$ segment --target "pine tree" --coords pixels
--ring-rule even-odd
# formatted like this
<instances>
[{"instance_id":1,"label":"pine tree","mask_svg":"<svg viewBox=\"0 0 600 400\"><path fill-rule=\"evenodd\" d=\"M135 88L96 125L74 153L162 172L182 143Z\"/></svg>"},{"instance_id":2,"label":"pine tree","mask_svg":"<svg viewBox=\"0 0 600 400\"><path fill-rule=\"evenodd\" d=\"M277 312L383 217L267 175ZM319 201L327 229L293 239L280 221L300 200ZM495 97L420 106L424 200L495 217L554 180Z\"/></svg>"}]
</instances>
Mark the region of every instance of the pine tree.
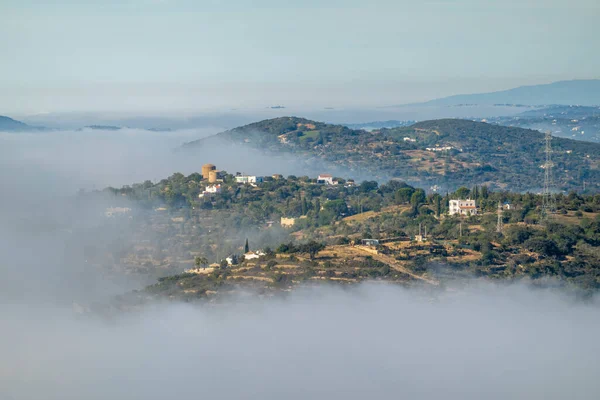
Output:
<instances>
[{"instance_id":1,"label":"pine tree","mask_svg":"<svg viewBox=\"0 0 600 400\"><path fill-rule=\"evenodd\" d=\"M250 251L249 249L249 245L247 237L246 240L244 249L244 253L248 253Z\"/></svg>"}]
</instances>

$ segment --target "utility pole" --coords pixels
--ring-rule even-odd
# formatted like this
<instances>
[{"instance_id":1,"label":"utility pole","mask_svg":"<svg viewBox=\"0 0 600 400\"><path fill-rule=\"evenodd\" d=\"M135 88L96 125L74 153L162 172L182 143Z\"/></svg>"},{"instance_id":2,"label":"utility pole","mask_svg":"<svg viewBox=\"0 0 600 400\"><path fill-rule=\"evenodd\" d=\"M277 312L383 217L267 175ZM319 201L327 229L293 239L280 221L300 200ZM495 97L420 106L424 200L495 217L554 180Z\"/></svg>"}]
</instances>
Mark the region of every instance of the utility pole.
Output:
<instances>
[{"instance_id":1,"label":"utility pole","mask_svg":"<svg viewBox=\"0 0 600 400\"><path fill-rule=\"evenodd\" d=\"M497 228L496 230L498 233L502 233L503 231L503 226L502 213L503 211L501 201L498 202L497 219Z\"/></svg>"},{"instance_id":2,"label":"utility pole","mask_svg":"<svg viewBox=\"0 0 600 400\"><path fill-rule=\"evenodd\" d=\"M554 165L552 161L552 149L551 144L552 136L550 131L546 131L545 136L545 162L543 167L544 169L544 187L542 195L542 206L541 219L545 224L555 212L556 208L555 200L553 192L554 187L553 176L552 172Z\"/></svg>"},{"instance_id":3,"label":"utility pole","mask_svg":"<svg viewBox=\"0 0 600 400\"><path fill-rule=\"evenodd\" d=\"M460 222L459 227L459 237L462 237L462 222Z\"/></svg>"}]
</instances>

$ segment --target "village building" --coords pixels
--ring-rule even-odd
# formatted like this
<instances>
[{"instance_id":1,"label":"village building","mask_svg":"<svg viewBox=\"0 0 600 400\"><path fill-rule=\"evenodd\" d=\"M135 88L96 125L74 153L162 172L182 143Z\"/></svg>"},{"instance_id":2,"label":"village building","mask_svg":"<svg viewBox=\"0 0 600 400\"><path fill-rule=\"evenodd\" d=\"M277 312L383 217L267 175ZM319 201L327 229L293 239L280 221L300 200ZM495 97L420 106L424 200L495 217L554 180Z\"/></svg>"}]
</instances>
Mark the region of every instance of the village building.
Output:
<instances>
[{"instance_id":1,"label":"village building","mask_svg":"<svg viewBox=\"0 0 600 400\"><path fill-rule=\"evenodd\" d=\"M253 176L241 174L235 176L235 179L238 184L254 184L263 182L263 177L257 176Z\"/></svg>"},{"instance_id":2,"label":"village building","mask_svg":"<svg viewBox=\"0 0 600 400\"><path fill-rule=\"evenodd\" d=\"M379 240L375 239L361 239L361 245L368 246L378 246L379 244Z\"/></svg>"},{"instance_id":3,"label":"village building","mask_svg":"<svg viewBox=\"0 0 600 400\"><path fill-rule=\"evenodd\" d=\"M320 174L317 179L317 183L331 185L336 185L338 181L334 181L333 176L329 174Z\"/></svg>"},{"instance_id":4,"label":"village building","mask_svg":"<svg viewBox=\"0 0 600 400\"><path fill-rule=\"evenodd\" d=\"M201 198L215 194L220 193L222 188L220 184L216 184L218 185L211 185L207 186L205 190L201 193L200 193L198 197Z\"/></svg>"},{"instance_id":5,"label":"village building","mask_svg":"<svg viewBox=\"0 0 600 400\"><path fill-rule=\"evenodd\" d=\"M451 146L443 146L445 147L440 147L426 148L427 151L435 152L448 151L452 150L454 148Z\"/></svg>"},{"instance_id":6,"label":"village building","mask_svg":"<svg viewBox=\"0 0 600 400\"><path fill-rule=\"evenodd\" d=\"M260 251L253 252L249 252L245 254L244 255L244 259L247 260L251 260L261 258L259 257L264 256L267 254L262 251L258 250Z\"/></svg>"},{"instance_id":7,"label":"village building","mask_svg":"<svg viewBox=\"0 0 600 400\"><path fill-rule=\"evenodd\" d=\"M291 227L295 225L295 218L291 218L281 217L281 219L280 223L282 227Z\"/></svg>"},{"instance_id":8,"label":"village building","mask_svg":"<svg viewBox=\"0 0 600 400\"><path fill-rule=\"evenodd\" d=\"M449 215L462 215L466 216L477 215L477 211L476 204L475 200L469 199L464 200L450 200L449 205Z\"/></svg>"},{"instance_id":9,"label":"village building","mask_svg":"<svg viewBox=\"0 0 600 400\"><path fill-rule=\"evenodd\" d=\"M131 208L119 207L114 207L110 208L105 209L105 216L108 217L122 216L130 213L131 212Z\"/></svg>"}]
</instances>

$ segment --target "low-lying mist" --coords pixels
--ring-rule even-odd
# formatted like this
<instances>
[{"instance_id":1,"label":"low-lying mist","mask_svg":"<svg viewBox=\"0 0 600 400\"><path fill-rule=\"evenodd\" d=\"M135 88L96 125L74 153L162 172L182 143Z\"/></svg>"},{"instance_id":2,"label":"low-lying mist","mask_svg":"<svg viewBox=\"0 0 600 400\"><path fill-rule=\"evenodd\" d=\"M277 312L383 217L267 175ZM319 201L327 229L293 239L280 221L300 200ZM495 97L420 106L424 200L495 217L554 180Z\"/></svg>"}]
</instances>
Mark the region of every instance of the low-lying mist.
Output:
<instances>
[{"instance_id":1,"label":"low-lying mist","mask_svg":"<svg viewBox=\"0 0 600 400\"><path fill-rule=\"evenodd\" d=\"M188 174L200 172L202 164L210 162L229 172L241 171L249 174L270 175L275 173L302 175L315 166L298 157L288 155L272 156L255 149L243 148L222 142L190 151L177 151L183 143L218 133L215 128L208 127L203 129L163 132L128 129L114 131L92 129L27 133L0 133L0 251L4 258L0 262L0 299L17 299L21 301L47 301L61 303L97 301L124 291L145 286L153 281L151 277L127 276L116 270L107 276L107 271L89 261L90 250L99 249L116 253L130 240L126 221L107 221L103 214L106 208L124 205L135 209L135 204L123 204L123 199L117 203L114 198L98 196L92 201L80 202L76 195L79 190L100 190L109 186L118 187L148 180L156 182L177 172ZM239 232L241 246L245 238L244 232Z\"/></svg>"},{"instance_id":2,"label":"low-lying mist","mask_svg":"<svg viewBox=\"0 0 600 400\"><path fill-rule=\"evenodd\" d=\"M206 153L183 154L171 150L182 143L214 132L152 132L124 130L114 132L94 131L49 132L41 134L0 134L0 319L2 323L0 346L0 399L59 400L199 398L328 399L399 398L422 399L596 399L600 394L598 357L600 328L598 301L582 304L556 291L531 289L524 286L467 285L467 289L426 292L379 284L368 284L344 290L333 287L304 288L280 298L237 297L220 305L160 303L135 311L105 313L83 312L73 302L96 309L117 295L148 284L143 278L116 274L110 276L88 262L89 248L112 249L128 240L127 225L115 219L108 224L101 211L113 205L110 198L98 197L95 202L81 203L75 194L79 188L90 189L160 179L176 172L198 172L207 161L231 172L243 166L246 173L289 173L284 168L300 166L284 158L265 158L258 152L236 153L229 148L201 150Z\"/></svg>"},{"instance_id":3,"label":"low-lying mist","mask_svg":"<svg viewBox=\"0 0 600 400\"><path fill-rule=\"evenodd\" d=\"M598 303L580 304L551 291L533 291L523 286L476 285L462 292L426 293L380 284L369 284L346 290L327 287L302 289L282 299L251 300L239 297L224 305L215 307L168 304L152 306L139 313L126 313L107 320L93 315L76 315L70 309L46 307L28 308L4 304L0 309L3 326L0 369L0 397L4 399L161 399L165 398L360 399L408 398L413 399L596 399L600 393L598 357L600 327Z\"/></svg>"}]
</instances>

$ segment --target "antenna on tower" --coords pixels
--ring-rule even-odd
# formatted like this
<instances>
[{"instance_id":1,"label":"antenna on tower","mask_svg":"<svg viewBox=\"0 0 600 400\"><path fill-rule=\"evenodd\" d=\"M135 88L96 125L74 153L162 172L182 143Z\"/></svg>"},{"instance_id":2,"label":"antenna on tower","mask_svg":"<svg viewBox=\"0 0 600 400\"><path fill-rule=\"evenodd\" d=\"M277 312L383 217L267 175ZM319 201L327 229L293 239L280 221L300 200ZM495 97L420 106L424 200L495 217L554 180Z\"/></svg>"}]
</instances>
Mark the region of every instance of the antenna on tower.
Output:
<instances>
[{"instance_id":1,"label":"antenna on tower","mask_svg":"<svg viewBox=\"0 0 600 400\"><path fill-rule=\"evenodd\" d=\"M499 233L502 233L503 231L503 226L502 211L503 211L501 202L499 200L498 204L497 217L498 217L497 222L497 227L496 231Z\"/></svg>"},{"instance_id":2,"label":"antenna on tower","mask_svg":"<svg viewBox=\"0 0 600 400\"><path fill-rule=\"evenodd\" d=\"M543 222L547 222L550 217L555 213L556 207L554 195L552 191L554 187L553 174L552 172L554 165L552 161L552 149L551 144L552 136L550 131L546 131L545 136L545 162L543 166L544 170L544 187L542 195L542 207L541 218Z\"/></svg>"}]
</instances>

